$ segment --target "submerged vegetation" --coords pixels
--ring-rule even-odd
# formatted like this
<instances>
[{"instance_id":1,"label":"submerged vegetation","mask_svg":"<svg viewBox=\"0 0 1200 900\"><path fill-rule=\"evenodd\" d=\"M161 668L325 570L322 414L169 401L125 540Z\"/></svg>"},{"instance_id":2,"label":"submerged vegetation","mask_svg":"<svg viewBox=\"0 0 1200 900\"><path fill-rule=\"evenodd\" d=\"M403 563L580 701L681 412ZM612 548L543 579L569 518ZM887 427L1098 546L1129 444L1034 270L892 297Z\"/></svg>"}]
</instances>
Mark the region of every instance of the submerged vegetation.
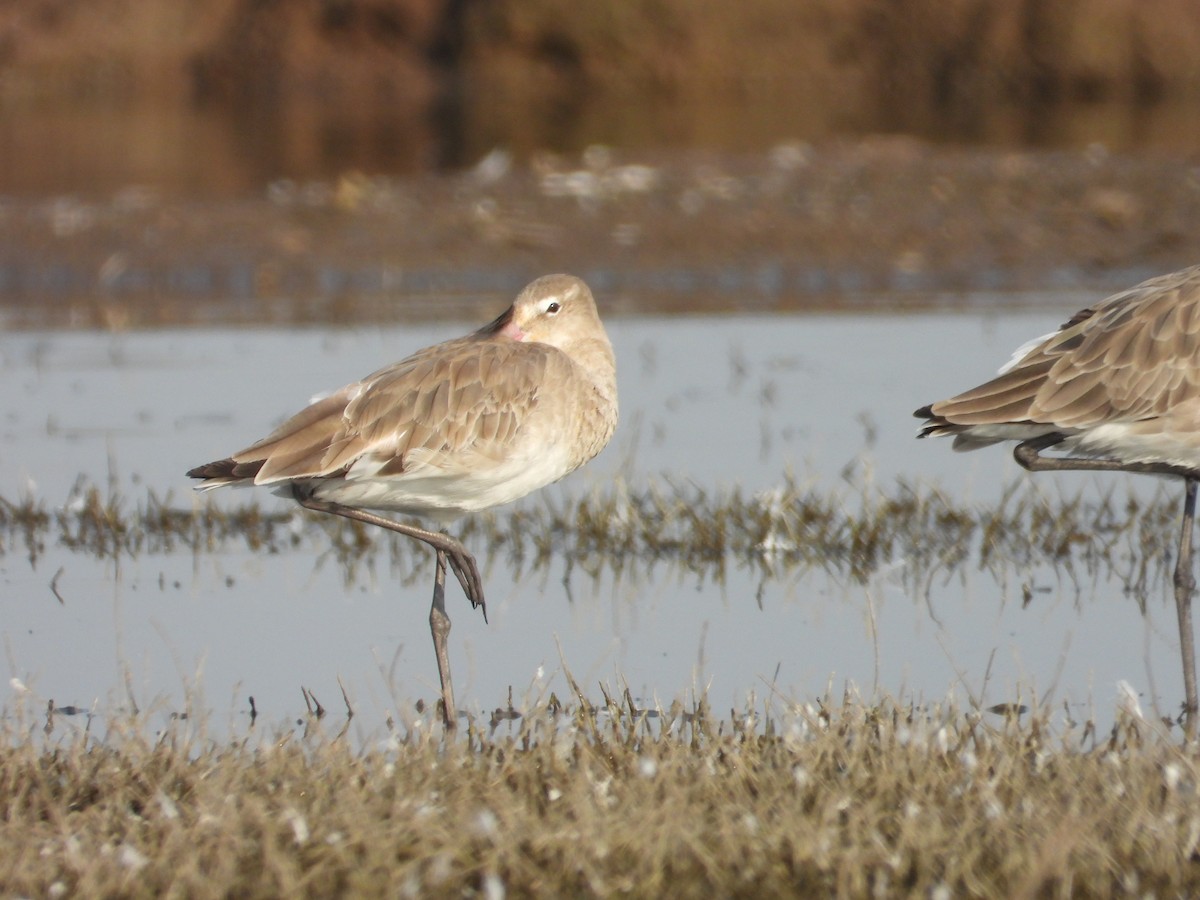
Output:
<instances>
[{"instance_id":1,"label":"submerged vegetation","mask_svg":"<svg viewBox=\"0 0 1200 900\"><path fill-rule=\"evenodd\" d=\"M1069 494L1047 491L1041 483L1022 478L1007 489L998 503L976 505L949 497L935 486L898 481L893 485L842 492L802 486L786 478L778 488L750 493L733 486L709 492L696 484L661 482L635 488L620 481L578 497L548 494L504 510L468 517L454 530L491 560L502 557L517 574L545 569L555 557L564 558L572 571L630 577L656 563L674 566L720 583L729 565L758 567L766 579L815 568L858 583L897 570L909 588L976 566L1004 579L1006 570L1049 563L1068 576L1116 574L1130 592L1141 594L1158 586L1171 561L1168 536L1177 526L1176 499L1167 491L1145 497L1123 484L1099 495L1085 488ZM252 552L278 553L301 547L335 555L352 581L360 564L373 565L380 553L388 553L395 568L415 577L429 565L428 555L407 541L351 521L311 515L271 500L225 505L201 501L186 509L151 492L137 502L95 486L77 485L68 501L56 509L40 499L0 500L0 555L25 554L35 563L49 543L69 551L113 558L160 553L222 553L239 547Z\"/></svg>"},{"instance_id":2,"label":"submerged vegetation","mask_svg":"<svg viewBox=\"0 0 1200 900\"><path fill-rule=\"evenodd\" d=\"M0 741L0 888L11 896L566 896L622 894L632 896L1190 896L1200 890L1200 821L1197 758L1148 721L1125 715L1109 734L1082 747L1077 733L1051 737L1040 710L1004 715L958 709L950 702L919 709L846 697L841 702L788 705L781 714L747 709L723 717L703 703L649 717L612 701L597 710L577 696L568 706L554 699L492 730L474 727L452 740L427 719L362 750L316 720L306 737L250 735L223 744L207 739L195 721L179 721L153 739L139 718L114 722L104 736L79 732L34 739L42 724L18 713L6 723Z\"/></svg>"}]
</instances>

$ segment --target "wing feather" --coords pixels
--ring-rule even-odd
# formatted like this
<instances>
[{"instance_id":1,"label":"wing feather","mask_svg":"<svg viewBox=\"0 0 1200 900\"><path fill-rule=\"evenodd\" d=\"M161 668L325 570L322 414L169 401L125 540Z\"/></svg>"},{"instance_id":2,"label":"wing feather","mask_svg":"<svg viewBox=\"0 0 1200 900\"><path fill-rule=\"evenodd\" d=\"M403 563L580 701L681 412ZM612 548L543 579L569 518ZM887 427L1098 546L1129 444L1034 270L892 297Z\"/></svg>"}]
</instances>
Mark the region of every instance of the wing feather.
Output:
<instances>
[{"instance_id":1,"label":"wing feather","mask_svg":"<svg viewBox=\"0 0 1200 900\"><path fill-rule=\"evenodd\" d=\"M360 470L364 475L405 473L431 466L448 472L472 468L480 458L501 459L537 400L549 357L562 352L543 344L488 340L470 337L442 346L436 356L423 352L382 370L299 412L264 440L233 456L240 463L263 460L255 483L343 474L352 479Z\"/></svg>"},{"instance_id":2,"label":"wing feather","mask_svg":"<svg viewBox=\"0 0 1200 900\"><path fill-rule=\"evenodd\" d=\"M1150 280L1077 313L1062 329L1035 346L1003 374L979 386L927 408L933 426L1030 423L1077 429L1115 421L1129 422L1164 416L1200 384L1200 266Z\"/></svg>"}]
</instances>

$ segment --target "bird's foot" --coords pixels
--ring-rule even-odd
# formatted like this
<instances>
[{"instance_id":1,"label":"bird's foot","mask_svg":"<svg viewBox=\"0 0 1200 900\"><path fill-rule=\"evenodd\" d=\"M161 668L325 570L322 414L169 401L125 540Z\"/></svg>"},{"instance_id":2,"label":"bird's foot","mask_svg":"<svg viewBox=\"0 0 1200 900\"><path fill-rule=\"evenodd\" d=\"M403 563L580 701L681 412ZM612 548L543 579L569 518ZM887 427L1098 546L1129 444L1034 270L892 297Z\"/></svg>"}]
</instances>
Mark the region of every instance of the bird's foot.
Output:
<instances>
[{"instance_id":1,"label":"bird's foot","mask_svg":"<svg viewBox=\"0 0 1200 900\"><path fill-rule=\"evenodd\" d=\"M449 564L465 593L473 608L481 608L486 623L487 619L486 605L481 577L474 557L464 549L448 549L446 555Z\"/></svg>"}]
</instances>

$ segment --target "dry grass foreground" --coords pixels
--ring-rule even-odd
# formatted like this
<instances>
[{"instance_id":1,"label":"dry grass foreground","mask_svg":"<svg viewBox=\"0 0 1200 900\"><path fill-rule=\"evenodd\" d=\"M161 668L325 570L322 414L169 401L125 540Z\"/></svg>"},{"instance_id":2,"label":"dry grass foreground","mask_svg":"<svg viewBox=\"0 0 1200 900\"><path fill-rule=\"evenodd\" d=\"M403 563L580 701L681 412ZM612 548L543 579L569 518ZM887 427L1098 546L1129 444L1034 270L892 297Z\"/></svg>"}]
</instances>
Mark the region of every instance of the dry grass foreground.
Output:
<instances>
[{"instance_id":1,"label":"dry grass foreground","mask_svg":"<svg viewBox=\"0 0 1200 900\"><path fill-rule=\"evenodd\" d=\"M609 707L543 705L497 732L474 730L446 740L428 718L375 748L357 751L343 738L315 730L304 740L252 736L221 745L184 730L148 737L145 721L129 720L102 736L46 730L18 712L7 718L0 758L0 889L6 896L79 897L580 896L919 896L923 897L1194 896L1200 891L1198 759L1142 719L1123 718L1108 739L1085 751L1077 733L1051 740L1039 715L1007 718L958 710L951 704L919 709L845 699L840 706L786 704L786 713L768 718L748 710L721 720L703 706L646 717Z\"/></svg>"}]
</instances>

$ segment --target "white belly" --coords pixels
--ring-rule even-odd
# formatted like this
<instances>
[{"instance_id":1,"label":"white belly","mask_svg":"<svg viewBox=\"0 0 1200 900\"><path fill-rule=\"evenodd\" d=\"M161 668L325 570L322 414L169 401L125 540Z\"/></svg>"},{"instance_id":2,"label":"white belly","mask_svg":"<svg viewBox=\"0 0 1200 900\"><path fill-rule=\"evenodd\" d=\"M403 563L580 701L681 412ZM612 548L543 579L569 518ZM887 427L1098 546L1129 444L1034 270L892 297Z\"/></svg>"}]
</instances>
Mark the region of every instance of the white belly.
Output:
<instances>
[{"instance_id":1,"label":"white belly","mask_svg":"<svg viewBox=\"0 0 1200 900\"><path fill-rule=\"evenodd\" d=\"M1193 432L1178 432L1165 429L1150 431L1139 429L1138 424L1112 423L1090 428L1069 438L1060 445L1064 450L1085 455L1117 459L1124 462L1163 463L1192 468L1200 468L1200 436Z\"/></svg>"},{"instance_id":2,"label":"white belly","mask_svg":"<svg viewBox=\"0 0 1200 900\"><path fill-rule=\"evenodd\" d=\"M480 511L514 501L561 478L575 468L567 453L557 448L549 447L533 458L517 457L468 470L443 471L431 466L393 476L379 476L367 471L351 472L344 478L314 481L314 497L352 507L395 512L447 521L466 513Z\"/></svg>"}]
</instances>

